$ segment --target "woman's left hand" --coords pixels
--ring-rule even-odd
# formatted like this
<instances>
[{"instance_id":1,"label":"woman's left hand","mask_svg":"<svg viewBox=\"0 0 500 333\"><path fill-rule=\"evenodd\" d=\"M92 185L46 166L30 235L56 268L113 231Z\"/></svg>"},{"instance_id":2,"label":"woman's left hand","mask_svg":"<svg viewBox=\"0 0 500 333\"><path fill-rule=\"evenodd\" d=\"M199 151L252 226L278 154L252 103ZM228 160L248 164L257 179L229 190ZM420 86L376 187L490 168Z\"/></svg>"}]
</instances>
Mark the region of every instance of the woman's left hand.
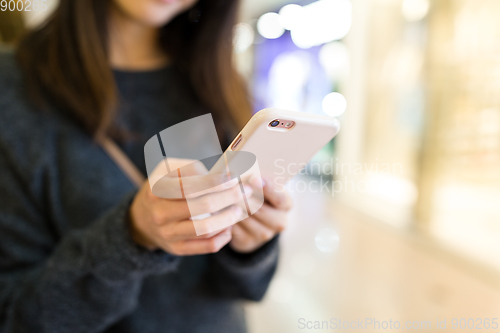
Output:
<instances>
[{"instance_id":1,"label":"woman's left hand","mask_svg":"<svg viewBox=\"0 0 500 333\"><path fill-rule=\"evenodd\" d=\"M256 250L272 239L276 235L284 230L287 224L287 213L292 207L292 201L288 193L284 190L277 191L276 186L269 182L263 182L264 204L256 213L236 224L232 228L232 239L228 245L235 251L242 253L249 253ZM250 185L255 188L261 187L254 182L260 182L260 178L255 178ZM247 200L255 200L253 197Z\"/></svg>"}]
</instances>

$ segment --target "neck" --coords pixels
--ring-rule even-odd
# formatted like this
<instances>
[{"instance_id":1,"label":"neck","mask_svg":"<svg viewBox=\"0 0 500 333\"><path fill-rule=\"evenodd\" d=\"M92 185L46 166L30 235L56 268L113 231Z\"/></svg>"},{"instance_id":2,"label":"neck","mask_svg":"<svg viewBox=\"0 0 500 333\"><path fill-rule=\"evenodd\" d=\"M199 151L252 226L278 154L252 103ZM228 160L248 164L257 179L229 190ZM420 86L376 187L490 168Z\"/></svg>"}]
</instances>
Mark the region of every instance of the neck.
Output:
<instances>
[{"instance_id":1,"label":"neck","mask_svg":"<svg viewBox=\"0 0 500 333\"><path fill-rule=\"evenodd\" d=\"M159 28L147 26L128 17L118 9L115 8L111 10L109 37L109 47L110 63L113 68L127 70L153 70L163 67L168 64L168 58L161 48L158 41L159 37Z\"/></svg>"}]
</instances>

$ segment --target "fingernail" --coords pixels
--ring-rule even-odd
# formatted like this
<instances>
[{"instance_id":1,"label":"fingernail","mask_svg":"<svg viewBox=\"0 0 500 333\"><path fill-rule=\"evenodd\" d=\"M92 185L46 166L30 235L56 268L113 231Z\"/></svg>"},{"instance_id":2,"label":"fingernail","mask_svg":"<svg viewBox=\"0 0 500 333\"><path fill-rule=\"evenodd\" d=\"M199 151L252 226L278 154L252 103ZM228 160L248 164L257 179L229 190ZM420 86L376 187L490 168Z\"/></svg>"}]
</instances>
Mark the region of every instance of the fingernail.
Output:
<instances>
[{"instance_id":1,"label":"fingernail","mask_svg":"<svg viewBox=\"0 0 500 333\"><path fill-rule=\"evenodd\" d=\"M259 188L262 186L263 188L265 185L265 181L259 177L254 176L251 180L250 182L254 187Z\"/></svg>"},{"instance_id":2,"label":"fingernail","mask_svg":"<svg viewBox=\"0 0 500 333\"><path fill-rule=\"evenodd\" d=\"M238 215L238 216L242 214L243 212L242 208L239 206L234 206L234 208L233 208L236 215Z\"/></svg>"},{"instance_id":3,"label":"fingernail","mask_svg":"<svg viewBox=\"0 0 500 333\"><path fill-rule=\"evenodd\" d=\"M246 196L251 196L253 192L253 191L252 187L251 187L247 185L245 185L244 188L244 192Z\"/></svg>"}]
</instances>

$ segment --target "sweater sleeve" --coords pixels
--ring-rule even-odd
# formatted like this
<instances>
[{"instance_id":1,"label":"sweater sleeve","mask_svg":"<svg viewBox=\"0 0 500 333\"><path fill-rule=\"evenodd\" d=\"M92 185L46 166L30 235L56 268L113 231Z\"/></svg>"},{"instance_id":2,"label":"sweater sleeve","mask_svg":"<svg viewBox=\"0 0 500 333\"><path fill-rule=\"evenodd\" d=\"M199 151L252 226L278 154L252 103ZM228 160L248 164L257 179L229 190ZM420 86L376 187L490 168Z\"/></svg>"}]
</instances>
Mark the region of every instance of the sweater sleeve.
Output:
<instances>
[{"instance_id":1,"label":"sweater sleeve","mask_svg":"<svg viewBox=\"0 0 500 333\"><path fill-rule=\"evenodd\" d=\"M179 258L163 252L150 252L134 244L129 233L127 214L133 193L124 197L121 202L100 218L90 223L86 228L68 231L61 239L56 239L47 219L29 193L16 178L16 173L9 169L5 160L0 156L0 333L19 332L82 332L89 333L102 331L132 311L136 305L143 278L150 274L167 272L176 268Z\"/></svg>"},{"instance_id":2,"label":"sweater sleeve","mask_svg":"<svg viewBox=\"0 0 500 333\"><path fill-rule=\"evenodd\" d=\"M254 252L247 254L242 254L234 251L228 246L224 247L221 251L212 256L209 276L209 280L218 295L233 298L238 298L256 301L260 301L263 297L276 270L277 266L279 251L278 240L280 236L277 236Z\"/></svg>"}]
</instances>

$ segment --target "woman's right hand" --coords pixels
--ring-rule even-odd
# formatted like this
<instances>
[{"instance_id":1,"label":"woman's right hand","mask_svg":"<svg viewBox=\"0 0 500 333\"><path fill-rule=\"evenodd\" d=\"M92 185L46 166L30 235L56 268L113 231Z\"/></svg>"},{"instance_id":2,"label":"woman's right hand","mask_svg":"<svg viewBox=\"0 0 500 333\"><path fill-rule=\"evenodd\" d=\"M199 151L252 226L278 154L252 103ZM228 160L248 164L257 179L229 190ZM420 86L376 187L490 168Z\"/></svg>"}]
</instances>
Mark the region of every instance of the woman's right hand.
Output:
<instances>
[{"instance_id":1,"label":"woman's right hand","mask_svg":"<svg viewBox=\"0 0 500 333\"><path fill-rule=\"evenodd\" d=\"M160 249L175 255L197 255L217 252L231 240L231 226L242 219L243 209L237 204L241 199L241 190L237 181L221 182L223 174L203 174L199 173L182 179L184 190L191 185L195 188L202 188L211 189L210 193L189 196L189 207L186 199L169 199L161 198L153 194L148 181L146 181L135 196L129 211L132 235L136 243L150 250ZM209 213L213 215L197 222L215 230L215 226L228 226L216 231L197 236L193 221L191 216ZM179 181L177 177L170 180L165 178L163 186L169 186L168 182L172 181L172 186L177 185ZM244 188L247 196L251 196L251 188Z\"/></svg>"}]
</instances>

